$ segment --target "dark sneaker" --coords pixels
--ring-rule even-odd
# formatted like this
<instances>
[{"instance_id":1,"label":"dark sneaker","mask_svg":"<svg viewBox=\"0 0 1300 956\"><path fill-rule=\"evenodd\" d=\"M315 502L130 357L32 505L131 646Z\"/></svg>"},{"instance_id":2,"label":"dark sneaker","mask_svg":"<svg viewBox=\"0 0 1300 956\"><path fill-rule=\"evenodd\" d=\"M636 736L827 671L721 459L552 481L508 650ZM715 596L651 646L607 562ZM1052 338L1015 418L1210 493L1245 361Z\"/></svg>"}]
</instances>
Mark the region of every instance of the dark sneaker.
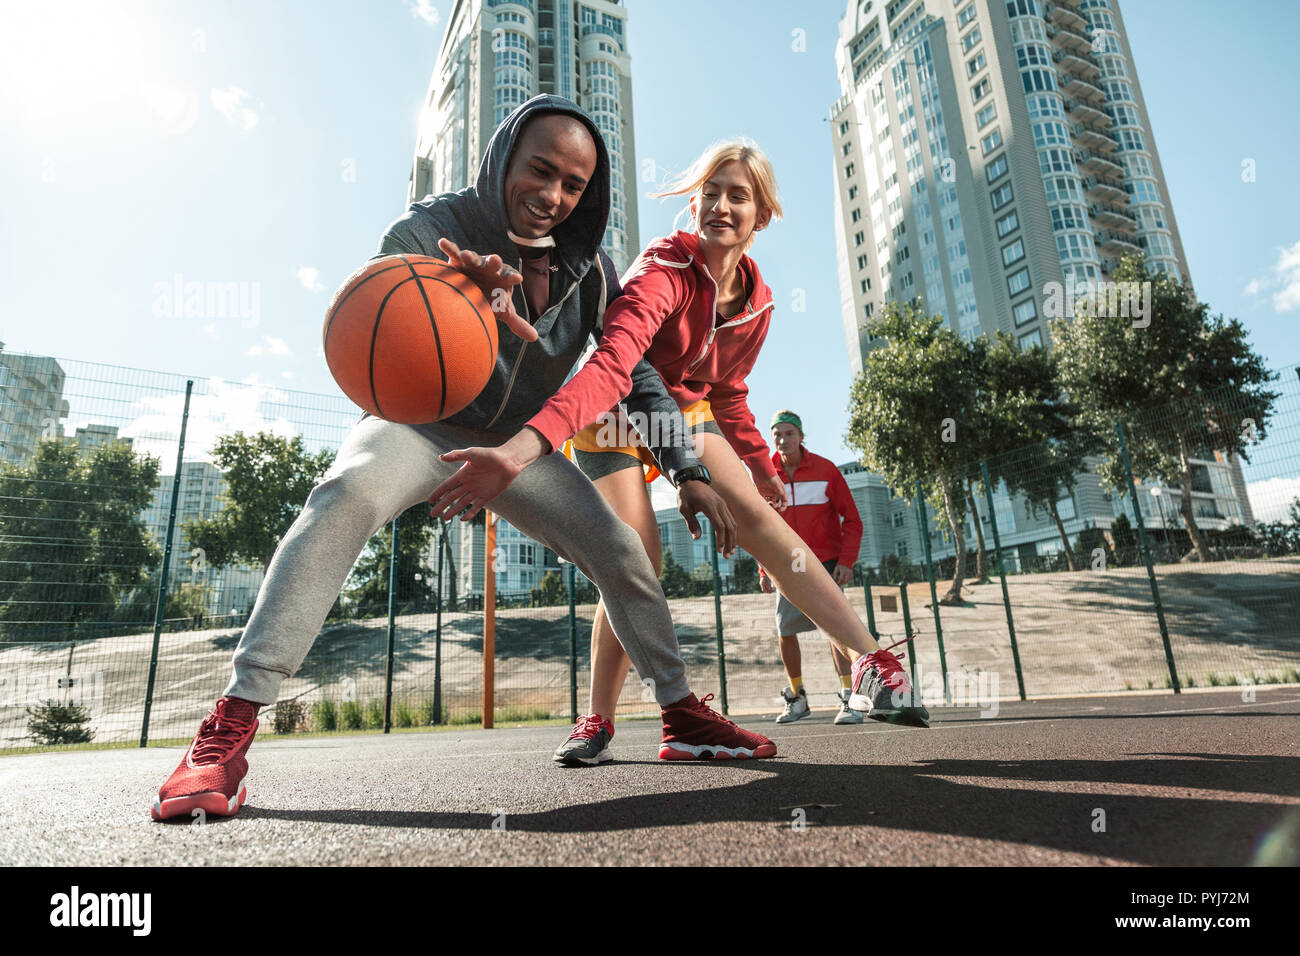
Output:
<instances>
[{"instance_id":1,"label":"dark sneaker","mask_svg":"<svg viewBox=\"0 0 1300 956\"><path fill-rule=\"evenodd\" d=\"M568 766L594 765L612 760L612 751L609 745L614 734L613 723L596 715L584 715L579 718L574 730L566 741L558 747L553 758L556 762Z\"/></svg>"},{"instance_id":2,"label":"dark sneaker","mask_svg":"<svg viewBox=\"0 0 1300 956\"><path fill-rule=\"evenodd\" d=\"M663 735L659 757L666 760L693 759L741 759L770 757L776 755L776 746L766 737L743 729L708 707L708 702L714 698L711 693L701 701L691 694L680 707L662 709Z\"/></svg>"},{"instance_id":3,"label":"dark sneaker","mask_svg":"<svg viewBox=\"0 0 1300 956\"><path fill-rule=\"evenodd\" d=\"M898 657L887 648L882 648L873 653L860 656L854 663L852 671L852 693L848 705L855 710L864 711L868 717L880 721L918 727L929 727L930 714L922 704L919 694L915 693ZM913 639L907 638L889 647Z\"/></svg>"},{"instance_id":4,"label":"dark sneaker","mask_svg":"<svg viewBox=\"0 0 1300 956\"><path fill-rule=\"evenodd\" d=\"M216 816L233 816L247 799L245 782L248 771L246 753L259 726L256 716L257 704L240 699L222 697L203 722L180 764L158 793L151 806L151 816L155 821L181 816L194 816L196 812Z\"/></svg>"}]
</instances>

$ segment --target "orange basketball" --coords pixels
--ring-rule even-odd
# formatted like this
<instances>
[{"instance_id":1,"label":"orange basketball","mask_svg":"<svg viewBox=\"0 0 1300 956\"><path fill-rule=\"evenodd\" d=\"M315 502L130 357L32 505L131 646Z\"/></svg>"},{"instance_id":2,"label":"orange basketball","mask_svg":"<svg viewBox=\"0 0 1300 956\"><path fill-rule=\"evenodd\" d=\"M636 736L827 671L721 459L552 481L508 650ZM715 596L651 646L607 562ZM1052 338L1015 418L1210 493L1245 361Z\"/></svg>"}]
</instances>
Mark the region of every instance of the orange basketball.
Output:
<instances>
[{"instance_id":1,"label":"orange basketball","mask_svg":"<svg viewBox=\"0 0 1300 956\"><path fill-rule=\"evenodd\" d=\"M329 369L347 397L371 414L397 423L416 424L437 421L461 411L484 389L497 360L498 343L496 319L480 289L460 272L437 258L401 254L372 260L350 277L331 300L324 326L324 352Z\"/></svg>"}]
</instances>

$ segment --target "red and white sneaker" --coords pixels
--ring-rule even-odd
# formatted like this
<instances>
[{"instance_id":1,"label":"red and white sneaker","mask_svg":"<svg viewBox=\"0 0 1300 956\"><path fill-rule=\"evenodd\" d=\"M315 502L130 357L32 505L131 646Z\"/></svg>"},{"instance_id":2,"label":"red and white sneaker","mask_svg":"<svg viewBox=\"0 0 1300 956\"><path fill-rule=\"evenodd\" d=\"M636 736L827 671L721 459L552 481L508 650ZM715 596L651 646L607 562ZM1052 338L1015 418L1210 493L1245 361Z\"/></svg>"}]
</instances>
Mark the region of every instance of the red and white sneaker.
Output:
<instances>
[{"instance_id":1,"label":"red and white sneaker","mask_svg":"<svg viewBox=\"0 0 1300 956\"><path fill-rule=\"evenodd\" d=\"M913 638L909 637L890 646L859 657L852 666L852 692L848 702L849 708L865 712L868 717L880 721L920 727L929 727L930 715L922 703L919 694L915 693L898 657L889 649Z\"/></svg>"},{"instance_id":2,"label":"red and white sneaker","mask_svg":"<svg viewBox=\"0 0 1300 956\"><path fill-rule=\"evenodd\" d=\"M715 695L709 694L701 701L691 694L681 706L662 709L663 735L659 757L666 760L693 759L738 759L770 757L776 755L776 745L766 737L743 729L708 707L708 703Z\"/></svg>"},{"instance_id":3,"label":"red and white sneaker","mask_svg":"<svg viewBox=\"0 0 1300 956\"><path fill-rule=\"evenodd\" d=\"M215 816L233 816L246 800L245 780L248 772L248 762L245 755L259 726L256 716L257 705L243 699L222 697L205 719L180 764L160 790L152 803L151 815L154 820L163 820L181 816L193 816L196 810Z\"/></svg>"}]
</instances>

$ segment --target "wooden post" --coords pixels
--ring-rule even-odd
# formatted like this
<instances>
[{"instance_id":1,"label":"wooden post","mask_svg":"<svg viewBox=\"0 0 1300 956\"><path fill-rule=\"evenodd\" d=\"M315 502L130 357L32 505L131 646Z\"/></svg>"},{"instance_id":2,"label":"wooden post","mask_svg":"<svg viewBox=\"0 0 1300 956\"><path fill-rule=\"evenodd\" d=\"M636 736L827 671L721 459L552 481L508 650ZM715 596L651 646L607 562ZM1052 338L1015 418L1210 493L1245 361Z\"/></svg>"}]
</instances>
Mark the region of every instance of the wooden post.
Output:
<instances>
[{"instance_id":1,"label":"wooden post","mask_svg":"<svg viewBox=\"0 0 1300 956\"><path fill-rule=\"evenodd\" d=\"M495 599L496 515L489 510L485 510L484 595L482 725L483 729L492 729L494 725Z\"/></svg>"}]
</instances>

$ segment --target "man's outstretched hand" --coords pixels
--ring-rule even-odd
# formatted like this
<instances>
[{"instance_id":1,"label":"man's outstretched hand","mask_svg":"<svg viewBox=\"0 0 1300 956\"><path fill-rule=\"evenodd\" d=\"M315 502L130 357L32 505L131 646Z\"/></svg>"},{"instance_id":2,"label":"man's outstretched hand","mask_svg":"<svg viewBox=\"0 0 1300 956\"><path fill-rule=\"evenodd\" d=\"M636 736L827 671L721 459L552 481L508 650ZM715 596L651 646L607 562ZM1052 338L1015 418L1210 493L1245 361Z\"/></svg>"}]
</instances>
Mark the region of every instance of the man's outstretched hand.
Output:
<instances>
[{"instance_id":1,"label":"man's outstretched hand","mask_svg":"<svg viewBox=\"0 0 1300 956\"><path fill-rule=\"evenodd\" d=\"M724 499L706 482L687 479L678 489L679 511L685 519L692 537L697 540L702 536L702 527L696 518L696 513L704 513L714 528L718 551L726 558L732 557L737 541L736 523Z\"/></svg>"},{"instance_id":2,"label":"man's outstretched hand","mask_svg":"<svg viewBox=\"0 0 1300 956\"><path fill-rule=\"evenodd\" d=\"M494 254L485 258L475 252L460 249L455 243L446 238L441 238L438 243L439 247L447 257L448 264L462 272L480 288L497 318L521 339L530 342L538 340L538 333L513 307L511 289L523 281L522 274L504 263L499 255Z\"/></svg>"},{"instance_id":3,"label":"man's outstretched hand","mask_svg":"<svg viewBox=\"0 0 1300 956\"><path fill-rule=\"evenodd\" d=\"M495 497L505 491L522 470L550 450L549 443L531 427L526 427L504 444L496 447L472 447L450 451L439 456L442 462L465 462L453 475L437 487L430 496L430 515L447 521L468 508L461 521L470 521Z\"/></svg>"}]
</instances>

